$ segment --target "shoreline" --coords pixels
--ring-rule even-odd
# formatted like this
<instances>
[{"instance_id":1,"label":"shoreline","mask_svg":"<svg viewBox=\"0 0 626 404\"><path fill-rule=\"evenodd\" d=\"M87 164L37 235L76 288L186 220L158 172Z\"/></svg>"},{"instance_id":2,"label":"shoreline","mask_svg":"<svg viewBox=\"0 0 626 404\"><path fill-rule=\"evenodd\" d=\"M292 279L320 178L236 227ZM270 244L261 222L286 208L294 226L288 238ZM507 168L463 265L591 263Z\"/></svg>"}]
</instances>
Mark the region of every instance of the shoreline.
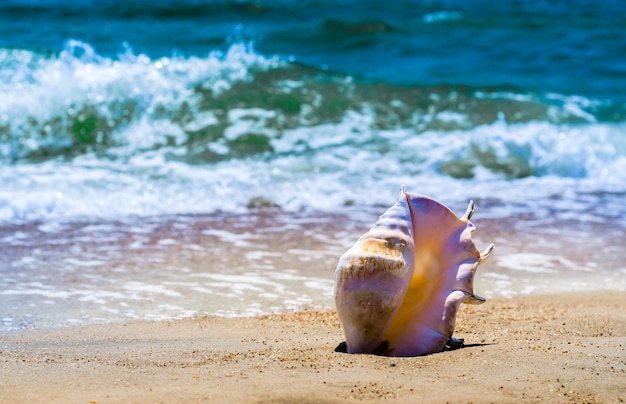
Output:
<instances>
[{"instance_id":1,"label":"shoreline","mask_svg":"<svg viewBox=\"0 0 626 404\"><path fill-rule=\"evenodd\" d=\"M274 209L259 209L244 215L222 214L137 218L126 221L103 221L34 223L16 227L0 227L0 267L4 270L0 282L0 334L16 329L44 328L58 325L182 318L205 315L229 316L256 315L295 310L333 308L333 278L338 259L370 227L380 211L354 209L353 214L289 213ZM620 223L606 224L558 221L548 226L533 218L513 216L503 220L475 218L476 231L471 235L480 251L495 242L495 254L480 267L473 283L477 294L491 298L596 290L626 290L624 232Z\"/></svg>"},{"instance_id":2,"label":"shoreline","mask_svg":"<svg viewBox=\"0 0 626 404\"><path fill-rule=\"evenodd\" d=\"M455 337L466 339L464 348L421 357L395 358L337 353L333 349L344 339L334 311L310 311L242 318L202 317L181 320L150 322L142 321L11 332L0 335L0 386L3 392L0 402L280 402L329 403L350 401L375 402L385 399L394 402L532 402L622 402L626 400L626 315L623 309L624 292L592 292L493 299L480 306L462 305L457 317Z\"/></svg>"}]
</instances>

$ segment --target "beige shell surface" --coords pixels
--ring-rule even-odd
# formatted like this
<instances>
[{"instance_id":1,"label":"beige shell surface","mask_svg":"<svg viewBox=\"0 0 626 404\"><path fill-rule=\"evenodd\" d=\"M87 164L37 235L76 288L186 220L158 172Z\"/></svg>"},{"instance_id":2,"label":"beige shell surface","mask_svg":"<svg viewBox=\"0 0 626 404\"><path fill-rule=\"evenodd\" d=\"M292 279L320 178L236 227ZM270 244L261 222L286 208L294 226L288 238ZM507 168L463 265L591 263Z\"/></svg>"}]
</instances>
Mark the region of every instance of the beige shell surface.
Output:
<instances>
[{"instance_id":1,"label":"beige shell surface","mask_svg":"<svg viewBox=\"0 0 626 404\"><path fill-rule=\"evenodd\" d=\"M471 234L475 228L469 220L473 212L472 201L465 215L458 217L446 206L430 198L408 193L403 190L397 203L387 210L367 233L362 236L340 259L335 274L335 303L345 334L348 353L374 353L395 356L413 356L442 351L452 337L457 309L462 302L481 303L485 300L473 293L473 278L478 266L492 251L493 243L482 255L472 241Z\"/></svg>"}]
</instances>

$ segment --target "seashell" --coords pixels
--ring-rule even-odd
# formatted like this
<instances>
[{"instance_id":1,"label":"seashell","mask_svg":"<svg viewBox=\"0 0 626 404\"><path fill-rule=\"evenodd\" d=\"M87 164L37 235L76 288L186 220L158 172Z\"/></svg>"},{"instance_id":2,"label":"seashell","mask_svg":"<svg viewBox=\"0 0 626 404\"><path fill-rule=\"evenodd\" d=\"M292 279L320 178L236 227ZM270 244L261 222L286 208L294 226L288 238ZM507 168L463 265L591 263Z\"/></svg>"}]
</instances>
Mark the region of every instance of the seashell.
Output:
<instances>
[{"instance_id":1,"label":"seashell","mask_svg":"<svg viewBox=\"0 0 626 404\"><path fill-rule=\"evenodd\" d=\"M479 264L492 253L493 243L481 254L470 237L475 228L469 220L474 212L474 204L471 200L465 214L459 218L446 206L431 198L407 193L403 185L398 202L387 210L365 235L360 237L354 246L339 259L335 274L335 302L346 340L346 350L350 353L370 353L393 356L414 356L443 351L447 345L461 345L463 341L452 338L457 310L462 302L480 304L486 300L473 292L473 278Z\"/></svg>"}]
</instances>

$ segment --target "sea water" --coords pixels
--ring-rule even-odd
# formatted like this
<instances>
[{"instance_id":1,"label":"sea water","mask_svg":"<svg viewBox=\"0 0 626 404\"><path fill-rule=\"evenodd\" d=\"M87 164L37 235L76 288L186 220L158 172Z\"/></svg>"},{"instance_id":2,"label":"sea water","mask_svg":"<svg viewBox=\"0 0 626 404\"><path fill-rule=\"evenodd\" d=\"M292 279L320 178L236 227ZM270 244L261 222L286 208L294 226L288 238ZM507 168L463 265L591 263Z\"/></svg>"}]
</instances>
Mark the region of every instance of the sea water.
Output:
<instances>
[{"instance_id":1,"label":"sea water","mask_svg":"<svg viewBox=\"0 0 626 404\"><path fill-rule=\"evenodd\" d=\"M475 237L480 248L495 240L496 253L477 275L477 290L489 297L626 288L626 13L621 2L371 1L154 1L6 0L0 6L0 331L129 319L158 319L202 315L250 315L276 311L332 307L332 273L338 257L395 201L400 188L437 198L461 214L470 198L477 204Z\"/></svg>"}]
</instances>

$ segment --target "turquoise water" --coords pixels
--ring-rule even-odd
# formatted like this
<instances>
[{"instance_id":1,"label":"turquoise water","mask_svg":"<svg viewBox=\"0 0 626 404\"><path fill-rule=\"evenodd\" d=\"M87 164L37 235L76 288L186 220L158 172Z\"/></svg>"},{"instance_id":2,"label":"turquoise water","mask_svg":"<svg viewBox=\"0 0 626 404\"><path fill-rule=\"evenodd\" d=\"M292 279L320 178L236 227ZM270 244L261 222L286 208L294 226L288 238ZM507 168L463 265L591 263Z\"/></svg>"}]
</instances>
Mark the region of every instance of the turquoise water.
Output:
<instances>
[{"instance_id":1,"label":"turquoise water","mask_svg":"<svg viewBox=\"0 0 626 404\"><path fill-rule=\"evenodd\" d=\"M403 183L415 191L445 200L494 199L504 212L552 208L554 198L566 211L584 205L596 215L625 218L622 200L626 194L626 13L618 2L422 2L278 1L270 2L168 1L142 2L57 0L53 1L13 0L0 4L0 220L9 221L239 211L259 199L289 210L332 210L347 204L387 204ZM618 212L602 212L593 196L615 202Z\"/></svg>"}]
</instances>

